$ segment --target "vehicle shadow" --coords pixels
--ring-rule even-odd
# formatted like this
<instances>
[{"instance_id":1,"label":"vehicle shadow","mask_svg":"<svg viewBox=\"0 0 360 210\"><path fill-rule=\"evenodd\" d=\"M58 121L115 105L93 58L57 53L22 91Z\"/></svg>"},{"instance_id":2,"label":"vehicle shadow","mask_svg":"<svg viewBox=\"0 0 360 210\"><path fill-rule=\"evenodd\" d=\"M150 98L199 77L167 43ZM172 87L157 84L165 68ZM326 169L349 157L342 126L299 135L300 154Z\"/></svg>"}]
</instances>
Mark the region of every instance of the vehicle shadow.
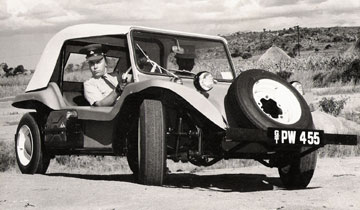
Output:
<instances>
[{"instance_id":1,"label":"vehicle shadow","mask_svg":"<svg viewBox=\"0 0 360 210\"><path fill-rule=\"evenodd\" d=\"M263 174L224 174L204 175L200 175L188 173L175 173L173 174L168 174L163 187L172 188L197 189L224 192L254 192L258 191L281 190L285 190L279 177L268 177ZM118 174L104 175L82 174L56 173L46 174L49 176L57 176L75 178L98 181L96 180L107 181L119 181L124 182L137 183L136 182L132 174ZM312 188L306 188L306 190L318 188L314 187Z\"/></svg>"}]
</instances>

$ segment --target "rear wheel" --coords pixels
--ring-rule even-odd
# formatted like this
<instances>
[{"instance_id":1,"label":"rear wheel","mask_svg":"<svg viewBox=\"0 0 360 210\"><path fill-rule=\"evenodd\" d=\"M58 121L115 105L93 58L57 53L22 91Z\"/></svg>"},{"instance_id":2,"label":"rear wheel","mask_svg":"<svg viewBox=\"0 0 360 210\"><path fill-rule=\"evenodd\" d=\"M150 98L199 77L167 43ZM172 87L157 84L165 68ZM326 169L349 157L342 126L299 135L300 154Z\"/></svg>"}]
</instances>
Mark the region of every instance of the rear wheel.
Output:
<instances>
[{"instance_id":1,"label":"rear wheel","mask_svg":"<svg viewBox=\"0 0 360 210\"><path fill-rule=\"evenodd\" d=\"M26 113L21 119L18 126L16 133L15 140L15 145L16 157L19 168L22 173L27 174L32 174L37 173L44 174L49 166L50 161L50 157L46 153L44 147L42 143L42 138L39 125L36 120L36 113Z\"/></svg>"},{"instance_id":2,"label":"rear wheel","mask_svg":"<svg viewBox=\"0 0 360 210\"><path fill-rule=\"evenodd\" d=\"M166 163L166 154L165 131L165 121L162 103L156 100L144 100L140 107L140 112L138 124L138 129L133 130L129 137L128 152L127 156L129 165L139 183L147 185L155 185L162 186L165 177ZM137 138L137 142L133 141Z\"/></svg>"},{"instance_id":3,"label":"rear wheel","mask_svg":"<svg viewBox=\"0 0 360 210\"><path fill-rule=\"evenodd\" d=\"M316 167L317 159L317 151L315 151L302 157L297 157L292 159L290 163L282 167L278 167L278 171L280 176L280 178L285 187L289 189L299 189L306 188L307 186L310 182L314 173ZM303 152L307 150L305 147L301 148L301 152Z\"/></svg>"},{"instance_id":4,"label":"rear wheel","mask_svg":"<svg viewBox=\"0 0 360 210\"><path fill-rule=\"evenodd\" d=\"M267 71L254 69L243 72L234 81L230 87L226 99L226 105L228 110L230 110L230 117L239 127L246 128L254 128L266 130L270 127L286 128L309 129L313 129L313 123L310 110L306 102L298 91L294 87L278 76ZM317 151L312 152L302 157L299 157L300 152L307 149L301 147L299 150L286 158L292 158L285 167L279 167L279 175L286 188L303 188L308 185L314 172L317 160Z\"/></svg>"}]
</instances>

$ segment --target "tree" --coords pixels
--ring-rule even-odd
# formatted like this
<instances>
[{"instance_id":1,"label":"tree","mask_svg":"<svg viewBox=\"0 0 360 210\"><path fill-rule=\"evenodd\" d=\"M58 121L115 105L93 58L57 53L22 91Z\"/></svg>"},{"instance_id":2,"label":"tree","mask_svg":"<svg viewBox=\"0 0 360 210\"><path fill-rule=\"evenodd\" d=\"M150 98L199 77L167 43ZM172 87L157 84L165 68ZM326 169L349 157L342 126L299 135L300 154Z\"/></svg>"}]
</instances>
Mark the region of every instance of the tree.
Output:
<instances>
[{"instance_id":1,"label":"tree","mask_svg":"<svg viewBox=\"0 0 360 210\"><path fill-rule=\"evenodd\" d=\"M71 63L67 65L65 69L65 71L69 72L73 71L73 69L74 65Z\"/></svg>"}]
</instances>

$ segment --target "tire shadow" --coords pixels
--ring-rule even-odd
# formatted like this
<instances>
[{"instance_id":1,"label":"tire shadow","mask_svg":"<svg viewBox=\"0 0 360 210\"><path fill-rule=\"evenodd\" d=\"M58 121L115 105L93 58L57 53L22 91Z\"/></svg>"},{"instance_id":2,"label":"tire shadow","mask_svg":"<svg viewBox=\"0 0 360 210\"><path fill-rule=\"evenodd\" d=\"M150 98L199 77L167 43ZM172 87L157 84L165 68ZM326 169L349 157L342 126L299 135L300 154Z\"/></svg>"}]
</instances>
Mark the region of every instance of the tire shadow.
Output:
<instances>
[{"instance_id":1,"label":"tire shadow","mask_svg":"<svg viewBox=\"0 0 360 210\"><path fill-rule=\"evenodd\" d=\"M44 174L48 176L59 177L63 177L74 178L90 180L99 181L118 181L125 182L136 183L132 174L115 174L105 175L87 174L79 174L61 173L52 173L48 174Z\"/></svg>"},{"instance_id":2,"label":"tire shadow","mask_svg":"<svg viewBox=\"0 0 360 210\"><path fill-rule=\"evenodd\" d=\"M263 174L225 174L207 175L185 174L169 174L166 181L165 185L168 187L183 188L191 189L196 188L204 189L213 191L228 192L246 192L265 191L281 189L285 189L284 188L280 179L281 178L269 177Z\"/></svg>"}]
</instances>

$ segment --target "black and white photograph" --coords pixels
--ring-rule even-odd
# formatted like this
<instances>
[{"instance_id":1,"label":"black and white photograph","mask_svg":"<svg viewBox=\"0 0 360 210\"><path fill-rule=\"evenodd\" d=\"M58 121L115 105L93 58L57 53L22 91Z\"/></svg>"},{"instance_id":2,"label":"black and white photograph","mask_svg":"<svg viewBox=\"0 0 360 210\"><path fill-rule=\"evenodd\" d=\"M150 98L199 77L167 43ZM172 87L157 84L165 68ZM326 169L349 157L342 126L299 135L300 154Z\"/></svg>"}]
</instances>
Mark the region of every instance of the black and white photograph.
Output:
<instances>
[{"instance_id":1,"label":"black and white photograph","mask_svg":"<svg viewBox=\"0 0 360 210\"><path fill-rule=\"evenodd\" d=\"M29 209L160 210L221 210L225 209L264 210L360 210L360 4L357 0L226 0L222 1L208 0L132 0L0 0L0 209Z\"/></svg>"}]
</instances>

